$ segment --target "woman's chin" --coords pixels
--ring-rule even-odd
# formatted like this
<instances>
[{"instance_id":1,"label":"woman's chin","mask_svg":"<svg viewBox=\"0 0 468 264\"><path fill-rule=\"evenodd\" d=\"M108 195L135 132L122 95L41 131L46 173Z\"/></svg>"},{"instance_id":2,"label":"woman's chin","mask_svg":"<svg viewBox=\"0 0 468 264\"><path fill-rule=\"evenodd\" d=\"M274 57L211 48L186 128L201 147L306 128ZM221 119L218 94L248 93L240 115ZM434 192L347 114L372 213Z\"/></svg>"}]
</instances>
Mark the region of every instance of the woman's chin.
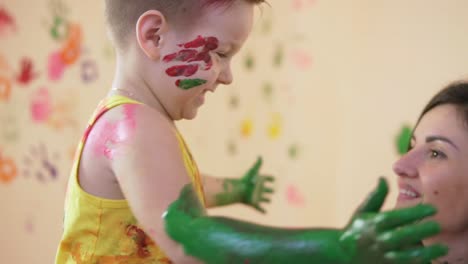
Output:
<instances>
[{"instance_id":1,"label":"woman's chin","mask_svg":"<svg viewBox=\"0 0 468 264\"><path fill-rule=\"evenodd\" d=\"M396 210L397 209L410 207L415 206L422 203L422 200L420 199L410 199L412 200L404 199L398 199L395 205Z\"/></svg>"}]
</instances>

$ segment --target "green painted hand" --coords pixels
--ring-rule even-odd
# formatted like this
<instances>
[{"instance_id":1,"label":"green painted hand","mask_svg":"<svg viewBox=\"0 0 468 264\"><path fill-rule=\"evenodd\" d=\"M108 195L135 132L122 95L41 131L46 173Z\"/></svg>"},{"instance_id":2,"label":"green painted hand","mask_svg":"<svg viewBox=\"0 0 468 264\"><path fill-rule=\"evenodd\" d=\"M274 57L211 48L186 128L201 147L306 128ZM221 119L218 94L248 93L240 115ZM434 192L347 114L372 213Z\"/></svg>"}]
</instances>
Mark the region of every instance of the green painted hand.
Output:
<instances>
[{"instance_id":1,"label":"green painted hand","mask_svg":"<svg viewBox=\"0 0 468 264\"><path fill-rule=\"evenodd\" d=\"M350 264L375 263L390 264L396 263L401 264L413 264L426 263L447 253L447 248L440 245L436 245L424 248L416 245L423 239L441 232L438 224L431 221L415 223L423 218L434 214L436 210L432 207L427 205L418 205L414 207L379 213L381 207L388 192L388 187L386 182L381 178L378 187L358 209L345 229L339 240L346 255L347 255L345 263Z\"/></svg>"},{"instance_id":2,"label":"green painted hand","mask_svg":"<svg viewBox=\"0 0 468 264\"><path fill-rule=\"evenodd\" d=\"M435 213L434 207L426 205L419 205L414 207L384 212L379 212L388 191L387 183L382 178L378 187L358 209L347 226L342 229L290 229L270 227L223 217L210 217L206 213L191 185L187 185L182 191L178 200L171 204L164 216L166 232L173 239L183 245L186 254L193 256L208 264L230 263L281 264L287 263L302 264L422 264L440 257L447 253L447 248L440 245L436 245L429 247L416 246L416 243L439 232L439 226L433 222L417 222ZM257 164L252 169L257 171L261 164Z\"/></svg>"},{"instance_id":3,"label":"green painted hand","mask_svg":"<svg viewBox=\"0 0 468 264\"><path fill-rule=\"evenodd\" d=\"M242 200L241 202L250 206L263 213L266 213L265 209L260 205L263 203L269 203L270 201L269 194L273 193L273 189L268 187L267 184L273 182L274 178L271 176L267 176L259 174L259 171L262 164L262 159L260 156L255 163L247 172L240 181L243 187L244 192L242 196Z\"/></svg>"}]
</instances>

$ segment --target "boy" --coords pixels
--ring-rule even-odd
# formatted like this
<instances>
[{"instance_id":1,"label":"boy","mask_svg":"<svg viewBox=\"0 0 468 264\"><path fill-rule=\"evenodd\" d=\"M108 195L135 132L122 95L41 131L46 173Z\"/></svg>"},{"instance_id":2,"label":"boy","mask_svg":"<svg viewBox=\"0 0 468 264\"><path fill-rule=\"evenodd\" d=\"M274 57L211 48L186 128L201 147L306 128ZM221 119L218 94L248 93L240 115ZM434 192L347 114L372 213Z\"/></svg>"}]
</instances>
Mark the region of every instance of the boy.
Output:
<instances>
[{"instance_id":1,"label":"boy","mask_svg":"<svg viewBox=\"0 0 468 264\"><path fill-rule=\"evenodd\" d=\"M433 221L409 227L400 227L435 213L432 207L424 206L384 213L378 213L386 193L386 182L381 182L378 190L360 210L344 230L285 230L259 226L230 219L209 217L204 213L207 207L242 202L262 211L261 203L269 201L267 195L273 191L265 185L273 179L260 175L261 159L239 180L219 180L206 178L203 184L196 165L173 121L183 119L194 119L207 91L214 92L218 84L230 84L232 80L230 62L251 32L254 6L264 0L106 0L106 13L112 40L117 49L117 65L113 87L92 117L78 150L69 186L64 225L64 232L55 263L176 263L180 264L201 263L286 263L368 263L421 263L444 254L444 248L436 246L426 249L418 248L399 252L400 246L408 245L438 232L438 226Z\"/></svg>"}]
</instances>

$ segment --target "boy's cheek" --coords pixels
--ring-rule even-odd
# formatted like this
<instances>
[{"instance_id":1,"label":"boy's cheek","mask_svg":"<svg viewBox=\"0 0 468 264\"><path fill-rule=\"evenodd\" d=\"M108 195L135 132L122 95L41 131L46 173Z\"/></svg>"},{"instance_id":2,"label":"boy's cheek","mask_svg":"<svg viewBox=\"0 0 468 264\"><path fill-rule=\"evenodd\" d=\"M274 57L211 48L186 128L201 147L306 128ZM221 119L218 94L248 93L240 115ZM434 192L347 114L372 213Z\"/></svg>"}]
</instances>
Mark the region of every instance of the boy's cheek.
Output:
<instances>
[{"instance_id":1,"label":"boy's cheek","mask_svg":"<svg viewBox=\"0 0 468 264\"><path fill-rule=\"evenodd\" d=\"M217 77L213 77L213 69L216 63L212 58L216 58L212 51L218 48L218 39L214 37L206 37L198 36L198 37L188 42L184 43L178 45L179 51L163 56L163 62L169 64L165 71L168 77L175 78L174 84L177 87L184 90L187 90L207 84L211 85L217 80L210 80Z\"/></svg>"}]
</instances>

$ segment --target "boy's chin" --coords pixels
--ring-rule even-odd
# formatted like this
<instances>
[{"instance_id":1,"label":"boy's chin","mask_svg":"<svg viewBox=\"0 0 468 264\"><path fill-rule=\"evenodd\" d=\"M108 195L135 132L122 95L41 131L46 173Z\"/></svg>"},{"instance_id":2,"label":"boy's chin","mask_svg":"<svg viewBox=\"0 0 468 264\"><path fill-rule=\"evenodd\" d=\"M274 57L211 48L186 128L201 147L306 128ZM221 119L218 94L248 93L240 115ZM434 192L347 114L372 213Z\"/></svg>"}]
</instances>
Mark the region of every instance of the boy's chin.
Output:
<instances>
[{"instance_id":1,"label":"boy's chin","mask_svg":"<svg viewBox=\"0 0 468 264\"><path fill-rule=\"evenodd\" d=\"M181 118L187 120L191 120L195 119L198 113L198 109L192 109L189 111L184 113L183 117Z\"/></svg>"}]
</instances>

